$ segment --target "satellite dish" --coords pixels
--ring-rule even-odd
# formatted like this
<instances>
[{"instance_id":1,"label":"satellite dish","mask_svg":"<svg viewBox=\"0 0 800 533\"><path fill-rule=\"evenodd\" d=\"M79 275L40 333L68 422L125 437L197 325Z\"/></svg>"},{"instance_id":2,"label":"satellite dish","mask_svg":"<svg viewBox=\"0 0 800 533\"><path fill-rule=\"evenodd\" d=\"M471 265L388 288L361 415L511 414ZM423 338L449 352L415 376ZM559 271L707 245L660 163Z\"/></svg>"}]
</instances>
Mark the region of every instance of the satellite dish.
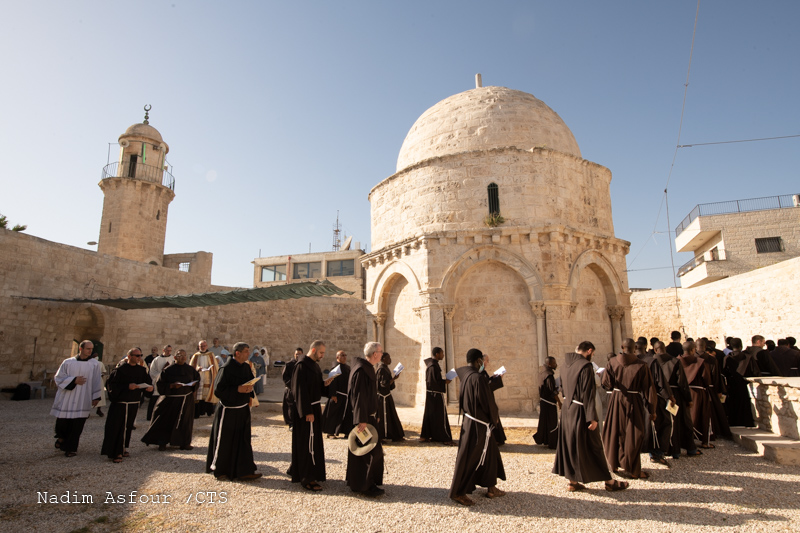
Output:
<instances>
[{"instance_id":1,"label":"satellite dish","mask_svg":"<svg viewBox=\"0 0 800 533\"><path fill-rule=\"evenodd\" d=\"M344 244L342 245L341 250L344 251L349 250L350 248L353 237L352 236L348 236Z\"/></svg>"}]
</instances>

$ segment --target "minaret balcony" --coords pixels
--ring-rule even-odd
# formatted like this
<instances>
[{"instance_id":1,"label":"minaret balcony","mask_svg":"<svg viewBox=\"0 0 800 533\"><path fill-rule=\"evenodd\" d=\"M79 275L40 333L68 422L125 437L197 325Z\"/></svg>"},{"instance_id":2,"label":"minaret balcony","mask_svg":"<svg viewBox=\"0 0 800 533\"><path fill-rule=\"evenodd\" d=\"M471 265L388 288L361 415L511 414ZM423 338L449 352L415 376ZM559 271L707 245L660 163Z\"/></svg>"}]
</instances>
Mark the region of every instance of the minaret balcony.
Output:
<instances>
[{"instance_id":1,"label":"minaret balcony","mask_svg":"<svg viewBox=\"0 0 800 533\"><path fill-rule=\"evenodd\" d=\"M103 168L101 180L113 178L125 178L145 181L158 184L168 188L174 191L175 185L175 180L171 173L165 168L146 165L139 162L133 162L127 161L110 163Z\"/></svg>"}]
</instances>

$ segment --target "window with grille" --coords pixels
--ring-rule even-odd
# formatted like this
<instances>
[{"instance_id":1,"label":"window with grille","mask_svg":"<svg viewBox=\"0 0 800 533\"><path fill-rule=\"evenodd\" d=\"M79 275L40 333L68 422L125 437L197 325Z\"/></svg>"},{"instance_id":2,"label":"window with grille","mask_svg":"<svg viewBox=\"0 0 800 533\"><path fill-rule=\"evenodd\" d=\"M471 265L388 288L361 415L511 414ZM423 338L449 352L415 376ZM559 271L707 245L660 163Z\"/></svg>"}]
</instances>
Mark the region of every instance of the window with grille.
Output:
<instances>
[{"instance_id":1,"label":"window with grille","mask_svg":"<svg viewBox=\"0 0 800 533\"><path fill-rule=\"evenodd\" d=\"M331 261L327 261L327 277L342 276L354 276L354 259L349 260Z\"/></svg>"},{"instance_id":2,"label":"window with grille","mask_svg":"<svg viewBox=\"0 0 800 533\"><path fill-rule=\"evenodd\" d=\"M489 213L492 215L500 215L499 198L499 192L497 184L492 183L487 186L488 196Z\"/></svg>"},{"instance_id":3,"label":"window with grille","mask_svg":"<svg viewBox=\"0 0 800 533\"><path fill-rule=\"evenodd\" d=\"M755 240L756 250L758 254L767 253L771 253L780 252L784 251L781 237L771 237L767 238L756 238Z\"/></svg>"},{"instance_id":4,"label":"window with grille","mask_svg":"<svg viewBox=\"0 0 800 533\"><path fill-rule=\"evenodd\" d=\"M321 278L321 262L312 262L310 263L295 263L293 267L293 279L317 279Z\"/></svg>"},{"instance_id":5,"label":"window with grille","mask_svg":"<svg viewBox=\"0 0 800 533\"><path fill-rule=\"evenodd\" d=\"M286 265L270 265L262 267L261 274L261 281L263 282L282 281L286 280Z\"/></svg>"},{"instance_id":6,"label":"window with grille","mask_svg":"<svg viewBox=\"0 0 800 533\"><path fill-rule=\"evenodd\" d=\"M182 262L180 263L179 264L179 271L184 272L189 272L190 270L190 262Z\"/></svg>"}]
</instances>

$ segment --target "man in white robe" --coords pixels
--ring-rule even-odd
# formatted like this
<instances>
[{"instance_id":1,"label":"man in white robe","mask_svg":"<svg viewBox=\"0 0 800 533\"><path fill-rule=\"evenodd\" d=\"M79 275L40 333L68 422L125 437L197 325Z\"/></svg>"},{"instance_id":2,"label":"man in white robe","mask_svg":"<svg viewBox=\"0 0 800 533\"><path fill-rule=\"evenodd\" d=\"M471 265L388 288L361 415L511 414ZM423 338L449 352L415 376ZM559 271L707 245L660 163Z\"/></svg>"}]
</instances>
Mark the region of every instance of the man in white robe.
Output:
<instances>
[{"instance_id":1,"label":"man in white robe","mask_svg":"<svg viewBox=\"0 0 800 533\"><path fill-rule=\"evenodd\" d=\"M93 363L91 359L94 346L90 340L85 340L80 343L80 351L78 356L64 360L56 373L54 380L58 388L52 409L51 414L57 418L55 426L55 447L62 450L67 457L75 457L82 430L92 408L96 406L99 401L102 390L101 373L98 366Z\"/></svg>"}]
</instances>

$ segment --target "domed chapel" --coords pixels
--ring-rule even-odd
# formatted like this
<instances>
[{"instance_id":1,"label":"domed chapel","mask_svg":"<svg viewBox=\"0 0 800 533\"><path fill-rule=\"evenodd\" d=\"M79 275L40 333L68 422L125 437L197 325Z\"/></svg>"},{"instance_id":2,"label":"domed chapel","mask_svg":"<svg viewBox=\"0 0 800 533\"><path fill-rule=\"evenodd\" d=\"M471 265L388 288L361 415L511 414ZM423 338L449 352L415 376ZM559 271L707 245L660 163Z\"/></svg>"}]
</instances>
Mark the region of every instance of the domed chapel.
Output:
<instances>
[{"instance_id":1,"label":"domed chapel","mask_svg":"<svg viewBox=\"0 0 800 533\"><path fill-rule=\"evenodd\" d=\"M489 373L505 365L504 387L495 393L501 412L532 413L538 405L538 369L548 354L559 361L583 339L595 343L598 359L620 345L622 338L631 335L630 303L625 258L631 244L614 236L610 192L611 171L583 158L573 134L558 114L531 94L498 86L482 87L477 76L477 87L444 99L423 113L413 124L400 149L396 171L370 191L372 252L361 258L366 275L366 302L371 335L406 368L393 394L398 405L423 406L425 399L425 364L434 345L445 349L444 370L465 365L465 352L474 346L490 356ZM456 381L448 388L448 403L457 403Z\"/></svg>"}]
</instances>

